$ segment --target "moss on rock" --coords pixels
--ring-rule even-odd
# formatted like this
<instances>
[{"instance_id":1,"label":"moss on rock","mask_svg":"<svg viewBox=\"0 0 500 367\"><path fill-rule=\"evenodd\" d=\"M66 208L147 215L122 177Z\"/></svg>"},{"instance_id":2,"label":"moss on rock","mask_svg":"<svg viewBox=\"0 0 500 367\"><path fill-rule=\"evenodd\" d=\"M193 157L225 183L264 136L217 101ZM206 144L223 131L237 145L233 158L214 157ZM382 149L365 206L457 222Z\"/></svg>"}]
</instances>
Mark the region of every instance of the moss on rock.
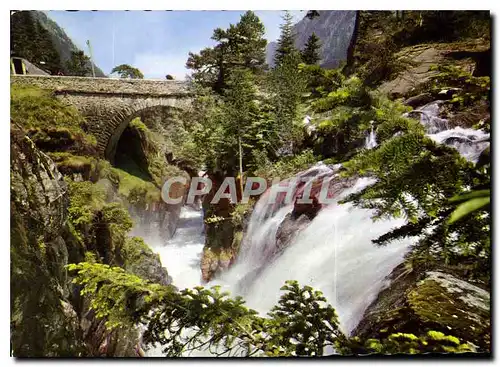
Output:
<instances>
[{"instance_id":1,"label":"moss on rock","mask_svg":"<svg viewBox=\"0 0 500 367\"><path fill-rule=\"evenodd\" d=\"M389 287L380 292L379 296L366 310L363 318L352 334L362 340L366 340L372 338L380 340L388 338L392 333L408 333L416 335L422 335L430 331L435 331L456 337L465 342L473 344L478 351L490 351L490 299L489 292L477 286L442 271L429 271L419 275L401 265L392 274L393 279Z\"/></svg>"},{"instance_id":2,"label":"moss on rock","mask_svg":"<svg viewBox=\"0 0 500 367\"><path fill-rule=\"evenodd\" d=\"M62 101L59 100L49 91L30 86L11 85L11 120L20 127L26 130L27 134L42 151L68 151L76 153L96 155L96 139L85 132L86 124L85 120L74 107L65 105Z\"/></svg>"}]
</instances>

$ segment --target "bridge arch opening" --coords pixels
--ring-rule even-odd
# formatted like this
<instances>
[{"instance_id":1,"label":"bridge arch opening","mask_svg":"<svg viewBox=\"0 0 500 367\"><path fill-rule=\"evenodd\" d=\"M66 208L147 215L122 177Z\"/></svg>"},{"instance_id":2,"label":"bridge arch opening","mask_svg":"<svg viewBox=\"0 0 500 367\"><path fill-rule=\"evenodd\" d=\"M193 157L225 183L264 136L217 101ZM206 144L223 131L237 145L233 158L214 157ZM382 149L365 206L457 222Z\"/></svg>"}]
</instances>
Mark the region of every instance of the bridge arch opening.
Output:
<instances>
[{"instance_id":1,"label":"bridge arch opening","mask_svg":"<svg viewBox=\"0 0 500 367\"><path fill-rule=\"evenodd\" d=\"M105 153L105 158L115 166L143 179L148 181L153 179L148 169L151 157L151 136L148 134L168 135L168 126L179 118L180 109L169 106L160 106L162 105L145 108L135 112L126 117L117 127L112 134L109 139Z\"/></svg>"},{"instance_id":2,"label":"bridge arch opening","mask_svg":"<svg viewBox=\"0 0 500 367\"><path fill-rule=\"evenodd\" d=\"M123 136L125 140L130 138L130 125L134 119L139 118L146 126L150 130L154 133L162 133L166 126L176 119L178 119L182 109L171 105L159 104L160 105L150 106L143 108L139 108L128 113L119 121L108 135L109 136L104 153L105 158L112 163L114 163L117 151L118 145ZM123 134L127 131L129 131L124 137Z\"/></svg>"}]
</instances>

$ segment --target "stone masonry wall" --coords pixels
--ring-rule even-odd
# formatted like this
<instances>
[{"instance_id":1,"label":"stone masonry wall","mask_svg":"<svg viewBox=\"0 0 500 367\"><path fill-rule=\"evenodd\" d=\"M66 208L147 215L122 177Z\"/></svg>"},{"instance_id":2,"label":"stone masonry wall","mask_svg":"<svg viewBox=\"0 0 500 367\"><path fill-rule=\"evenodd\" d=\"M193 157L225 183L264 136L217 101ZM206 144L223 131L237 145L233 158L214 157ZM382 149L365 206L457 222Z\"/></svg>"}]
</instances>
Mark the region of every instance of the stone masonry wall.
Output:
<instances>
[{"instance_id":1,"label":"stone masonry wall","mask_svg":"<svg viewBox=\"0 0 500 367\"><path fill-rule=\"evenodd\" d=\"M141 94L159 96L167 96L177 95L182 98L182 96L188 94L188 90L187 83L180 81L158 80L132 79L94 78L85 77L63 76L18 75L16 76L11 76L11 84L21 84L34 85L44 89L49 89L57 91L93 93L99 94L103 93L120 94Z\"/></svg>"},{"instance_id":2,"label":"stone masonry wall","mask_svg":"<svg viewBox=\"0 0 500 367\"><path fill-rule=\"evenodd\" d=\"M36 76L11 76L11 84L22 85L32 85L44 89L53 90L59 98L76 107L86 119L88 132L96 137L99 153L108 159L112 160L115 152L117 142L128 123L135 117L148 110L166 106L177 109L185 109L190 105L191 99L186 82L133 79L122 79L52 76Z\"/></svg>"}]
</instances>

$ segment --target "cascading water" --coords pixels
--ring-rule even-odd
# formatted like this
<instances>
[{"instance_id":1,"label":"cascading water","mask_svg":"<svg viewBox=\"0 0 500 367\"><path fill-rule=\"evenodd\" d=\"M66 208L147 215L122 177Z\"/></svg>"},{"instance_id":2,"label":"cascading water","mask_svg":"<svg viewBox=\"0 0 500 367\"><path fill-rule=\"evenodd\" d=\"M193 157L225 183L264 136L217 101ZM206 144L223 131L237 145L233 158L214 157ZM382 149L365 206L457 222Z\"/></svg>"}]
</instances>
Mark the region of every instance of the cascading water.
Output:
<instances>
[{"instance_id":1,"label":"cascading water","mask_svg":"<svg viewBox=\"0 0 500 367\"><path fill-rule=\"evenodd\" d=\"M377 146L376 135L376 134L373 127L373 120L371 124L371 129L370 134L366 137L365 142L365 148L368 149L372 149L376 147Z\"/></svg>"},{"instance_id":2,"label":"cascading water","mask_svg":"<svg viewBox=\"0 0 500 367\"><path fill-rule=\"evenodd\" d=\"M378 248L372 244L371 240L397 226L403 224L403 220L385 220L374 224L370 218L373 211L356 208L349 204L341 204L333 203L321 210L308 227L293 240L282 254L272 261L252 280L252 284L242 289L239 281L257 267L262 258L249 249L254 243L269 242L268 233L276 233L284 216L293 209L293 204L280 209L263 223L265 230L258 225L266 215L267 207L259 202L253 213L240 256L237 262L229 271L213 282L227 287L232 293L241 295L246 299L248 306L264 314L276 304L281 294L280 288L286 280L296 280L303 285L309 285L322 291L327 299L337 310L341 324L346 332L350 332L360 319L364 310L376 296L385 283L385 278L403 259L411 240L400 241L384 248ZM336 201L355 191L371 183L369 179L360 179L352 188L344 191Z\"/></svg>"},{"instance_id":3,"label":"cascading water","mask_svg":"<svg viewBox=\"0 0 500 367\"><path fill-rule=\"evenodd\" d=\"M177 229L173 237L169 240L165 246L157 246L153 249L160 254L161 261L163 266L167 268L169 275L172 277L174 285L181 289L193 287L200 285L201 279L200 261L205 239L203 232L203 213L188 206L184 206L181 211Z\"/></svg>"},{"instance_id":4,"label":"cascading water","mask_svg":"<svg viewBox=\"0 0 500 367\"><path fill-rule=\"evenodd\" d=\"M284 220L294 209L294 203L268 204L269 190L260 198L253 210L237 261L229 270L206 286L220 285L235 296L240 295L246 299L248 306L255 309L264 315L276 304L281 294L280 288L286 280L297 280L302 285L309 285L321 291L337 311L342 329L347 333L351 332L360 321L365 310L388 281L387 277L395 267L403 261L404 256L416 238L408 238L394 242L384 247L377 247L370 241L404 223L404 219L388 219L372 222L373 211L356 207L351 204L337 204L342 198L373 183L372 179L360 178L350 187L338 193L333 203L323 207L309 224L293 238L284 250L276 254L276 236ZM201 231L203 223L201 213L185 207L180 217L182 221L174 237L163 247L156 248L173 279L174 284L180 288L200 285L200 257L204 241ZM467 160L476 161L480 154L489 144L489 135L482 131L457 127L449 129L448 121L438 117L440 100L416 109L429 137L440 143L454 146ZM334 177L339 165L330 167L320 163L296 177L315 181L326 176ZM377 145L375 132L372 126L364 148L371 149ZM157 350L149 355L161 355Z\"/></svg>"},{"instance_id":5,"label":"cascading water","mask_svg":"<svg viewBox=\"0 0 500 367\"><path fill-rule=\"evenodd\" d=\"M201 278L200 261L205 239L203 232L203 212L188 206L184 206L181 211L177 228L174 235L165 245L157 242L153 242L153 250L159 254L163 266L167 268L169 274L172 278L173 283L178 289L192 288L201 284ZM147 356L152 357L164 357L160 347L154 347L147 352Z\"/></svg>"},{"instance_id":6,"label":"cascading water","mask_svg":"<svg viewBox=\"0 0 500 367\"><path fill-rule=\"evenodd\" d=\"M420 121L424 126L429 137L438 143L452 146L458 150L463 157L472 162L476 162L483 151L489 146L489 141L490 135L484 131L469 128L455 127L450 130L448 120L439 117L439 111L442 101L438 100L430 103L409 113L420 113Z\"/></svg>"}]
</instances>

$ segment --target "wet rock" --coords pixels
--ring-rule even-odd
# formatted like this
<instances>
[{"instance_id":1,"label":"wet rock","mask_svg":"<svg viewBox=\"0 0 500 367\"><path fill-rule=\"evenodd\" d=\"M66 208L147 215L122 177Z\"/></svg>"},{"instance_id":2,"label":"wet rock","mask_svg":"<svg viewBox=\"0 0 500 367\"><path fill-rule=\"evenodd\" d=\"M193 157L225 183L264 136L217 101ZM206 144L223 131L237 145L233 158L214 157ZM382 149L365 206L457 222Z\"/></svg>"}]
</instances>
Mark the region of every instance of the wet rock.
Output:
<instances>
[{"instance_id":1,"label":"wet rock","mask_svg":"<svg viewBox=\"0 0 500 367\"><path fill-rule=\"evenodd\" d=\"M449 89L444 89L440 91L437 95L437 97L441 100L447 100L452 99L454 95L455 95L460 91L463 89L459 88L447 88Z\"/></svg>"},{"instance_id":2,"label":"wet rock","mask_svg":"<svg viewBox=\"0 0 500 367\"><path fill-rule=\"evenodd\" d=\"M93 312L89 310L89 298L80 296L79 287L72 284L65 265L85 261L85 251L94 250L86 247L92 240L86 237L84 242L75 236L75 229L67 223L69 199L66 184L55 163L45 154L20 130L11 129L11 301L11 346L14 356L21 357L136 356L134 349L139 339L137 330L119 330L111 333L104 327L104 320L95 318ZM145 254L141 253L135 270L143 276L159 282L164 282L166 274L157 255L150 250ZM91 236L108 252L109 234L99 232L103 237ZM118 256L114 251L109 264L117 266ZM95 227L101 227L96 220Z\"/></svg>"},{"instance_id":3,"label":"wet rock","mask_svg":"<svg viewBox=\"0 0 500 367\"><path fill-rule=\"evenodd\" d=\"M305 214L301 215L297 218L291 213L285 217L277 231L276 238L276 250L275 254L283 251L302 230L306 228L310 224L311 220L309 216Z\"/></svg>"},{"instance_id":4,"label":"wet rock","mask_svg":"<svg viewBox=\"0 0 500 367\"><path fill-rule=\"evenodd\" d=\"M359 337L363 340L370 338L382 339L395 332L411 333L417 335L421 335L430 330L440 331L448 335L452 335L475 345L478 351L490 351L490 295L488 291L476 285L472 284L444 271L438 269L418 275L413 271L406 269L404 264L394 270L391 276L392 280L389 287L381 291L377 299L369 306L360 322L352 334Z\"/></svg>"},{"instance_id":5,"label":"wet rock","mask_svg":"<svg viewBox=\"0 0 500 367\"><path fill-rule=\"evenodd\" d=\"M210 281L215 276L221 272L228 270L234 261L236 254L232 248L213 248L205 247L202 254L201 264L200 264L202 276L202 281L206 283Z\"/></svg>"},{"instance_id":6,"label":"wet rock","mask_svg":"<svg viewBox=\"0 0 500 367\"><path fill-rule=\"evenodd\" d=\"M429 93L424 93L408 98L404 103L409 106L413 107L414 108L422 106L431 102L436 99Z\"/></svg>"}]
</instances>

